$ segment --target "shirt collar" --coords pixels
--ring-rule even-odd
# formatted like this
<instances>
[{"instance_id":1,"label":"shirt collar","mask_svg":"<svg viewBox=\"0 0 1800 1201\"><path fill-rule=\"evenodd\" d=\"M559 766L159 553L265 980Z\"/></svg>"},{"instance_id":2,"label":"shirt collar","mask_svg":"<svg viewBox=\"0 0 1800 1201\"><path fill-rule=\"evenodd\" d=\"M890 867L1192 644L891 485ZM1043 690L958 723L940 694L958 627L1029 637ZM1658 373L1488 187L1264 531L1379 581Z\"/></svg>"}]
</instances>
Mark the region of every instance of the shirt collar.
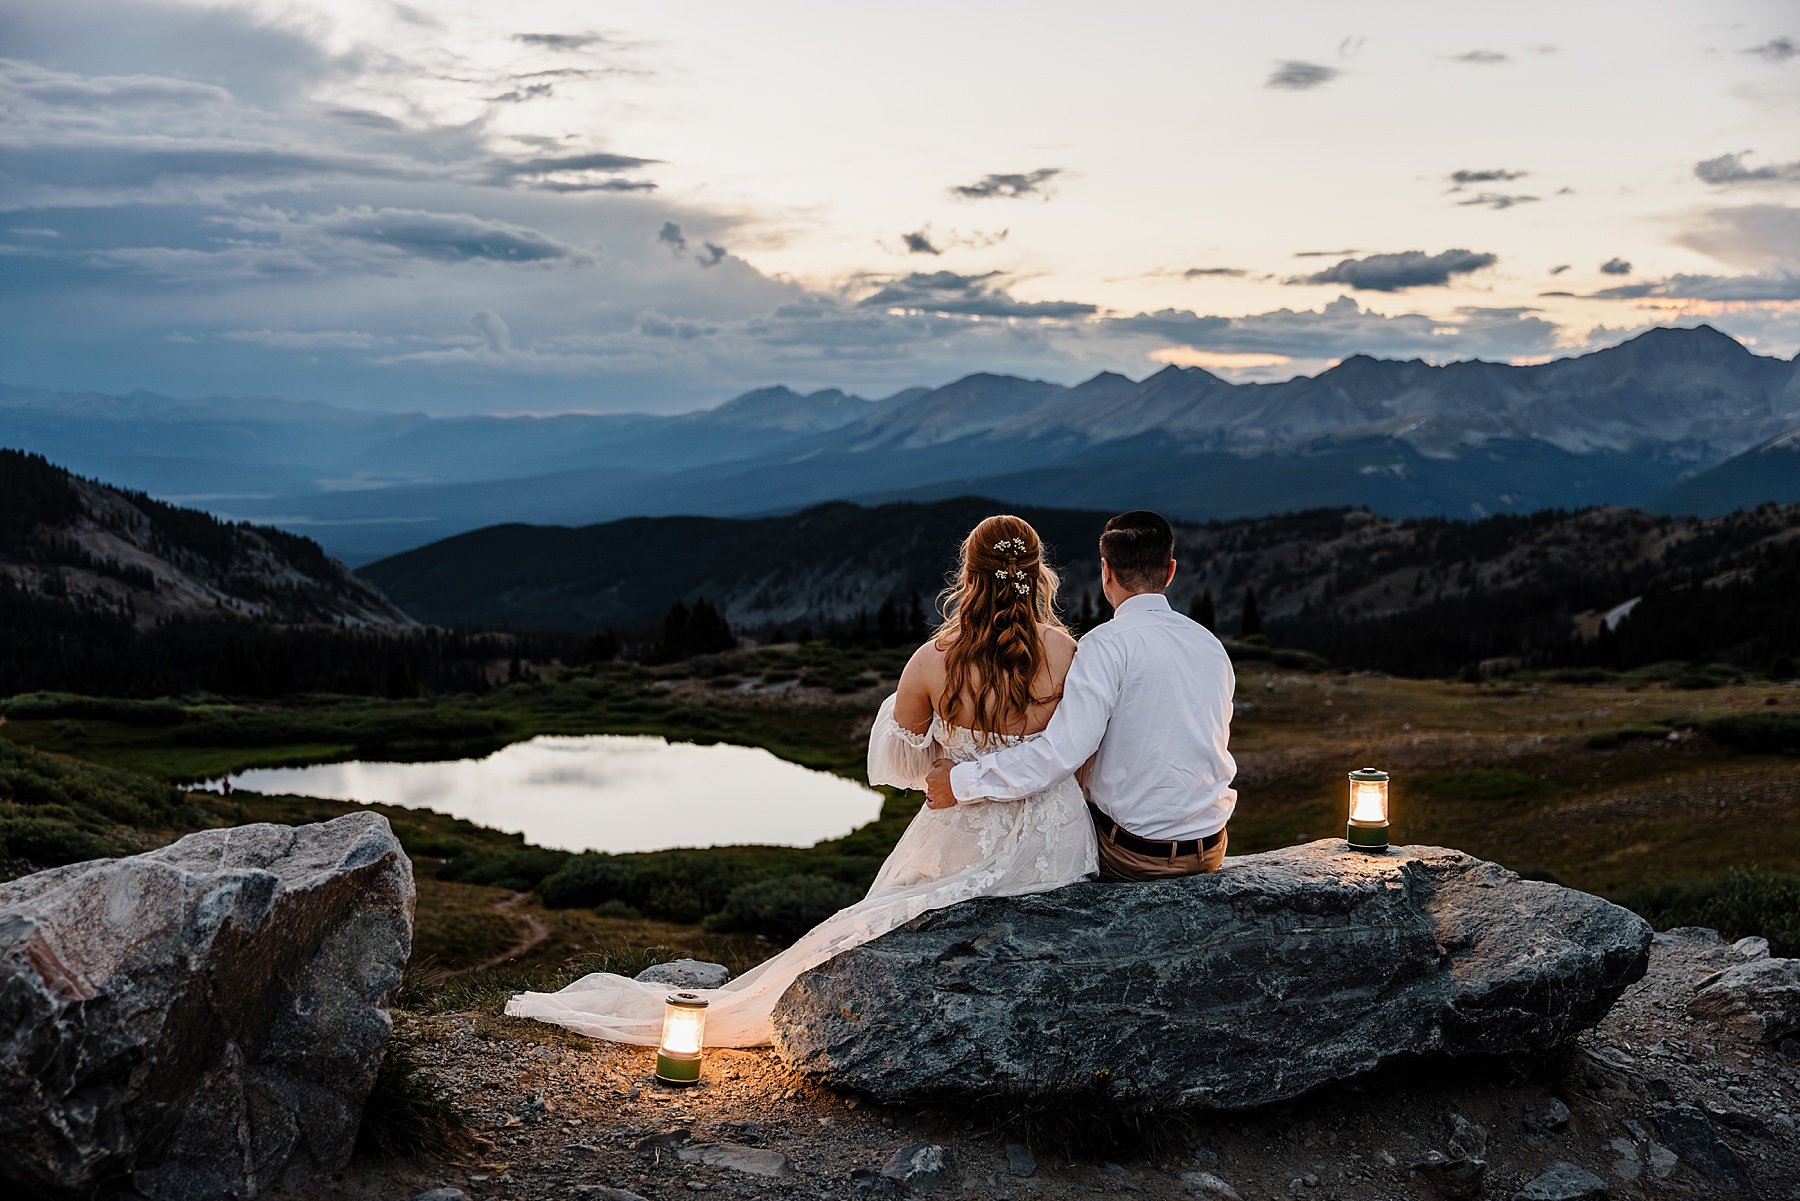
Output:
<instances>
[{"instance_id":1,"label":"shirt collar","mask_svg":"<svg viewBox=\"0 0 1800 1201\"><path fill-rule=\"evenodd\" d=\"M1115 608L1115 615L1123 615L1130 612L1162 610L1166 611L1171 608L1165 593L1148 592L1131 595Z\"/></svg>"}]
</instances>

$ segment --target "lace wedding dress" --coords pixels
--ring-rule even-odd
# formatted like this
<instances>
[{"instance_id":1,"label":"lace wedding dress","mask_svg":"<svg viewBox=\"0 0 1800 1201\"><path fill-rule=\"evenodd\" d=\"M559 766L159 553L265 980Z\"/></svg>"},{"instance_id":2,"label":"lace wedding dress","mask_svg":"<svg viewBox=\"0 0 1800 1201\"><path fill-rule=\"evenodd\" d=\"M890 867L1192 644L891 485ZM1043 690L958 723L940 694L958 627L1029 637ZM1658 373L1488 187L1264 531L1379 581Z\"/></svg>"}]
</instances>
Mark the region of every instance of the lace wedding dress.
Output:
<instances>
[{"instance_id":1,"label":"lace wedding dress","mask_svg":"<svg viewBox=\"0 0 1800 1201\"><path fill-rule=\"evenodd\" d=\"M863 899L829 917L788 948L718 988L694 990L709 999L705 1045L735 1047L764 1045L771 1040L771 1015L780 997L797 976L843 951L877 937L926 912L975 897L1015 895L1048 890L1083 879L1097 871L1095 836L1079 785L1071 777L1025 799L966 802L938 811L921 806ZM610 973L592 973L553 993L522 993L508 1000L507 1014L558 1024L586 1035L615 1042L654 1045L660 1041L665 998L673 989ZM881 705L871 731L868 752L869 782L919 790L934 758L969 761L985 751L974 731L933 718L928 732L916 735L893 721L894 696ZM998 736L998 744L1017 741L1017 736Z\"/></svg>"}]
</instances>

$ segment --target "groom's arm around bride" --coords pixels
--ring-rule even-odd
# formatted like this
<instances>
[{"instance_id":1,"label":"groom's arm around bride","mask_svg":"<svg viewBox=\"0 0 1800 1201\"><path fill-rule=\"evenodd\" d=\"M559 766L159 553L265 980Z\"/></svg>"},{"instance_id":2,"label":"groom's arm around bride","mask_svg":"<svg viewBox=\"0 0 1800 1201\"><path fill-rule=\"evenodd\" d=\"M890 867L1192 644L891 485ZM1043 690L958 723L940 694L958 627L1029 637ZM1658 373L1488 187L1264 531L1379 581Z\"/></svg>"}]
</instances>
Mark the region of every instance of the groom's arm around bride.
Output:
<instances>
[{"instance_id":1,"label":"groom's arm around bride","mask_svg":"<svg viewBox=\"0 0 1800 1201\"><path fill-rule=\"evenodd\" d=\"M1227 748L1235 677L1226 651L1211 631L1172 609L1164 594L1175 573L1172 530L1160 516L1142 510L1112 518L1101 538L1102 586L1116 616L1082 637L1050 724L1040 735L959 765L940 759L926 779L930 806L1025 798L1072 774L1093 757L1087 792L1098 839L1101 879L1144 880L1216 870L1225 854L1226 826L1238 798L1231 784L1237 767Z\"/></svg>"}]
</instances>

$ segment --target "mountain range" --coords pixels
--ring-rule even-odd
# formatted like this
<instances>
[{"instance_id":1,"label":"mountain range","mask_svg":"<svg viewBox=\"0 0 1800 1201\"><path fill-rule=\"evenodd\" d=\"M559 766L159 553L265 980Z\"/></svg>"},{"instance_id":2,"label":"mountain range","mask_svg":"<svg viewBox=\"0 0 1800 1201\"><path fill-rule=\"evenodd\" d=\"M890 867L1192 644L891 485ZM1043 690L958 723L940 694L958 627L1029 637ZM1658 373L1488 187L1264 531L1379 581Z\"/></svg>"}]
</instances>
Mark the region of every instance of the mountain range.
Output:
<instances>
[{"instance_id":1,"label":"mountain range","mask_svg":"<svg viewBox=\"0 0 1800 1201\"><path fill-rule=\"evenodd\" d=\"M0 443L43 453L75 469L225 515L302 531L353 564L496 523L585 524L633 515L780 515L835 499L872 503L982 495L1008 504L1113 509L1150 506L1187 521L1241 517L1327 506L1364 506L1391 517L1486 514L1609 504L1706 515L1800 496L1800 365L1752 351L1705 325L1655 328L1615 347L1531 366L1350 357L1318 375L1274 383L1232 383L1200 368L1170 366L1140 381L1107 371L1074 386L985 373L872 401L832 389L803 395L779 386L746 393L712 410L674 416L595 414L461 418L356 412L316 403L236 398L190 400L0 387Z\"/></svg>"},{"instance_id":2,"label":"mountain range","mask_svg":"<svg viewBox=\"0 0 1800 1201\"><path fill-rule=\"evenodd\" d=\"M868 506L835 501L786 516L754 518L633 518L578 528L506 525L472 531L362 567L358 572L418 620L436 625L591 633L609 626L628 633L652 629L673 600L707 598L742 631L850 628L872 620L886 601L906 615L916 599L928 621L964 534L1001 502L966 498ZM1473 522L1388 518L1362 510L1325 510L1175 526L1178 571L1169 600L1184 611L1210 591L1222 631L1240 631L1244 590L1254 588L1262 619L1291 629L1352 626L1464 603L1493 608L1497 649L1514 645L1523 626L1542 626L1559 639L1574 631L1573 619L1612 610L1660 582L1703 590L1773 572L1800 552L1800 505L1762 507L1718 518L1673 517L1617 508L1495 516ZM1099 609L1097 541L1109 512L1014 506L1036 528L1063 575L1062 601L1070 616ZM1502 596L1531 597L1523 615L1497 603Z\"/></svg>"},{"instance_id":3,"label":"mountain range","mask_svg":"<svg viewBox=\"0 0 1800 1201\"><path fill-rule=\"evenodd\" d=\"M29 624L33 613L85 613L147 631L172 618L235 619L265 627L319 627L396 632L417 629L417 624L372 586L326 555L316 543L281 530L224 523L203 512L178 507L74 475L34 455L0 449L0 587L6 601L0 612ZM24 631L0 630L15 639Z\"/></svg>"}]
</instances>

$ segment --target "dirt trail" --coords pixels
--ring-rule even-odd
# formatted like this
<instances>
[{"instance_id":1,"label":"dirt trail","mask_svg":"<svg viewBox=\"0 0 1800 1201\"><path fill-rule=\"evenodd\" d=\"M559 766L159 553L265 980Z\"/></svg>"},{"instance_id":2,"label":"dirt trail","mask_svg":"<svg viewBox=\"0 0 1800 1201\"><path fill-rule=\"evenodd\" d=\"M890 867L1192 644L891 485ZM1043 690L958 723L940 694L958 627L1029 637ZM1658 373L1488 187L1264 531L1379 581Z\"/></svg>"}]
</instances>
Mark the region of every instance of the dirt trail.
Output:
<instances>
[{"instance_id":1,"label":"dirt trail","mask_svg":"<svg viewBox=\"0 0 1800 1201\"><path fill-rule=\"evenodd\" d=\"M526 954L546 941L551 933L548 926L533 913L518 911L518 906L532 895L526 892L517 892L506 898L495 902L492 908L496 912L522 920L529 931L526 937L497 955L474 965L438 973L438 979L449 979L481 972L501 965Z\"/></svg>"}]
</instances>

